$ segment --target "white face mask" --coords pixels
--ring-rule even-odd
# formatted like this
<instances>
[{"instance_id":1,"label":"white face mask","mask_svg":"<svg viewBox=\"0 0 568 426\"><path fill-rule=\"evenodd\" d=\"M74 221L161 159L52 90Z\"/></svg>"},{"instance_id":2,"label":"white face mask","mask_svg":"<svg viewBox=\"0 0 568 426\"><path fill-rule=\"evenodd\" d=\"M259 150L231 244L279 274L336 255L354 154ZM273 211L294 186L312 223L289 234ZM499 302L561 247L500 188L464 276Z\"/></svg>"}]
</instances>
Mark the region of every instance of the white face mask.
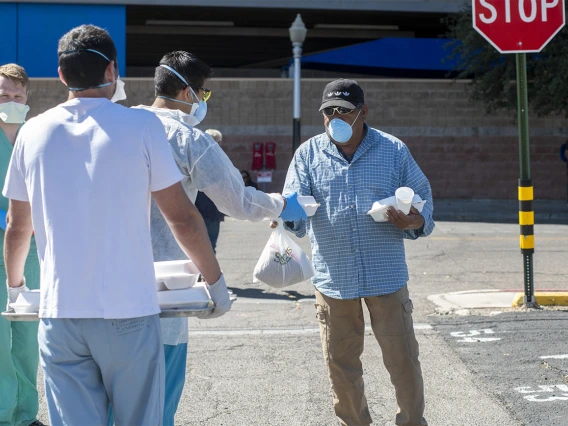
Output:
<instances>
[{"instance_id":1,"label":"white face mask","mask_svg":"<svg viewBox=\"0 0 568 426\"><path fill-rule=\"evenodd\" d=\"M204 120L206 116L207 112L207 104L205 101L201 100L200 99L197 110L194 115L195 119L196 119L198 124Z\"/></svg>"},{"instance_id":2,"label":"white face mask","mask_svg":"<svg viewBox=\"0 0 568 426\"><path fill-rule=\"evenodd\" d=\"M207 111L207 104L203 101L199 101L199 103L191 103L163 96L157 96L160 98L192 106L191 110L189 114L183 112L177 109L177 115L181 118L177 119L189 125L194 126L198 125L205 118ZM191 93L197 98L197 97L193 91L190 86Z\"/></svg>"},{"instance_id":3,"label":"white face mask","mask_svg":"<svg viewBox=\"0 0 568 426\"><path fill-rule=\"evenodd\" d=\"M0 118L4 123L9 124L20 124L25 122L26 115L30 109L28 105L17 103L12 101L10 102L0 104Z\"/></svg>"},{"instance_id":4,"label":"white face mask","mask_svg":"<svg viewBox=\"0 0 568 426\"><path fill-rule=\"evenodd\" d=\"M338 118L335 118L331 120L328 126L328 130L330 138L335 142L341 144L347 143L351 139L352 135L352 128L358 118L360 114L361 110L360 110L354 122L350 125L346 122Z\"/></svg>"},{"instance_id":5,"label":"white face mask","mask_svg":"<svg viewBox=\"0 0 568 426\"><path fill-rule=\"evenodd\" d=\"M120 79L120 75L116 81L116 87L115 92L112 98L111 97L111 101L115 103L119 101L125 100L127 97L125 90L125 85L124 81Z\"/></svg>"},{"instance_id":6,"label":"white face mask","mask_svg":"<svg viewBox=\"0 0 568 426\"><path fill-rule=\"evenodd\" d=\"M193 97L199 102L197 103L192 103L186 102L163 96L157 96L160 98L167 99L172 101L181 103L189 105L192 105L192 109L188 117L188 114L182 113L185 117L182 121L192 126L195 126L202 122L205 117L207 113L207 104L204 100L199 100L197 95L184 77L171 67L164 64L160 64L160 66L167 69L174 74L185 84L189 87Z\"/></svg>"}]
</instances>

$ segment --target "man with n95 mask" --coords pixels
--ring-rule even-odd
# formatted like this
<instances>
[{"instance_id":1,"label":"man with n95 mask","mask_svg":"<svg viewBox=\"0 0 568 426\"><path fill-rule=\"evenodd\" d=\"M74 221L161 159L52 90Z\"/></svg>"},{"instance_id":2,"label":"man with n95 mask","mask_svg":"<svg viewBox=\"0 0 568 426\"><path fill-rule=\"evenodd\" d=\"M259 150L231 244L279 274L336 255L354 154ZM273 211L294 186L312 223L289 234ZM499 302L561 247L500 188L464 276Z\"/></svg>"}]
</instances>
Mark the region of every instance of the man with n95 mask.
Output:
<instances>
[{"instance_id":1,"label":"man with n95 mask","mask_svg":"<svg viewBox=\"0 0 568 426\"><path fill-rule=\"evenodd\" d=\"M195 200L198 190L202 192L214 202L220 212L240 220L260 221L264 218L275 219L279 217L293 221L305 219L306 215L293 193L285 197L276 194L266 194L251 187L246 187L240 173L220 147L209 135L194 127L204 119L207 111L207 101L212 93L205 86L212 73L211 68L192 54L184 51L176 51L164 55L155 72L155 101L151 107L145 106L135 107L154 113L163 124L174 157L183 177L182 183L191 200ZM166 393L164 425L174 425L174 417L184 385L188 336L187 319L161 319L166 363ZM153 207L151 223L154 261L178 260L186 258L168 229L161 214Z\"/></svg>"},{"instance_id":2,"label":"man with n95 mask","mask_svg":"<svg viewBox=\"0 0 568 426\"><path fill-rule=\"evenodd\" d=\"M37 369L38 365L38 357L37 334L38 326L36 322L12 322L0 316L0 425L37 426L42 424L35 419L38 412ZM0 188L3 187L15 141L29 110L27 103L29 88L29 81L26 71L21 66L14 64L0 65ZM25 273L28 289L39 289L40 281L39 261L34 237L29 234L30 248L25 264ZM6 217L9 201L0 194L0 253L3 252L4 233L6 228ZM15 289L8 292L0 291L0 307L4 308L9 303L15 302L18 296L19 290ZM0 254L0 283L6 282L6 271L2 254Z\"/></svg>"},{"instance_id":3,"label":"man with n95 mask","mask_svg":"<svg viewBox=\"0 0 568 426\"><path fill-rule=\"evenodd\" d=\"M362 305L364 300L370 314L372 330L382 350L383 361L394 386L398 409L394 423L400 426L415 426L428 425L424 417L424 388L417 341L414 332L412 318L413 307L407 286L409 278L405 255L404 240L428 236L434 230L432 194L428 180L402 141L367 124L369 112L362 89L355 80L339 79L328 84L324 89L320 108L326 132L311 138L297 150L289 168L283 193L296 191L306 196L313 196L321 206L308 220L286 224L287 229L300 238L308 234L312 248L312 258L316 272L312 280L315 287L316 309L324 358L327 365L336 416L342 426L369 426L372 421L365 394L361 358L364 346L365 324ZM367 214L374 202L393 195L398 187L409 187L427 201L421 214L413 207L407 215L391 206L388 211L388 222L378 224Z\"/></svg>"},{"instance_id":4,"label":"man with n95 mask","mask_svg":"<svg viewBox=\"0 0 568 426\"><path fill-rule=\"evenodd\" d=\"M41 291L39 336L40 358L44 374L47 404L51 426L100 425L107 423L109 406L113 407L117 426L161 425L163 416L164 362L149 224L149 201L152 196L182 248L191 257L209 284L217 315L230 310L231 303L224 279L209 242L203 220L186 195L180 182L182 176L174 162L160 121L146 111L125 108L112 102L119 88L116 48L109 34L102 29L88 24L73 29L61 38L58 49L60 79L69 89L69 100L30 120L21 130L17 138L3 194L10 199L5 245L7 284L13 290L25 285L23 264L29 248L32 220L41 264Z\"/></svg>"}]
</instances>

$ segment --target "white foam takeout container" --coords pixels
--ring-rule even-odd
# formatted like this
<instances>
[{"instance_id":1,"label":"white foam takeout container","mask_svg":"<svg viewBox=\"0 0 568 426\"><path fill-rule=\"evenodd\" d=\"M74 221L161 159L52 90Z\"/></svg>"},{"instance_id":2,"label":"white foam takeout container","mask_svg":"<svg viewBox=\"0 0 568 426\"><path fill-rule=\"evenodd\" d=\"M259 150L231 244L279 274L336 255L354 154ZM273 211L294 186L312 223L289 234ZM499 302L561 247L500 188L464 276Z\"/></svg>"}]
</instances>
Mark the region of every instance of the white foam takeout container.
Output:
<instances>
[{"instance_id":1,"label":"white foam takeout container","mask_svg":"<svg viewBox=\"0 0 568 426\"><path fill-rule=\"evenodd\" d=\"M35 313L39 313L40 299L40 290L32 290L20 293L15 303L11 303L10 306L14 311L16 313L20 314Z\"/></svg>"},{"instance_id":2,"label":"white foam takeout container","mask_svg":"<svg viewBox=\"0 0 568 426\"><path fill-rule=\"evenodd\" d=\"M320 204L316 202L315 198L312 196L298 196L298 203L302 206L306 213L308 217L314 216Z\"/></svg>"},{"instance_id":3,"label":"white foam takeout container","mask_svg":"<svg viewBox=\"0 0 568 426\"><path fill-rule=\"evenodd\" d=\"M157 292L159 306L162 310L175 309L182 309L205 310L212 306L212 302L207 288L207 284L203 282L198 282L190 288L181 289L179 290L161 291Z\"/></svg>"},{"instance_id":4,"label":"white foam takeout container","mask_svg":"<svg viewBox=\"0 0 568 426\"><path fill-rule=\"evenodd\" d=\"M386 214L387 209L391 206L397 207L396 196L392 196L387 198L374 202L371 209L366 213L369 215L377 222L384 222L388 221ZM422 200L419 195L415 194L412 201L412 207L415 207L421 213L427 200Z\"/></svg>"},{"instance_id":5,"label":"white foam takeout container","mask_svg":"<svg viewBox=\"0 0 568 426\"><path fill-rule=\"evenodd\" d=\"M156 287L157 291L176 290L185 289L193 287L198 280L200 274L199 271L195 265L191 260L182 260L180 261L175 261L155 262L154 266L156 278Z\"/></svg>"},{"instance_id":6,"label":"white foam takeout container","mask_svg":"<svg viewBox=\"0 0 568 426\"><path fill-rule=\"evenodd\" d=\"M156 262L155 266L156 274L162 281L163 288L157 292L158 303L162 311L160 317L165 318L198 316L212 310L214 306L207 288L209 286L204 282L196 282L200 274L193 262L188 261ZM2 316L11 321L38 321L39 304L40 296L39 290L20 293L16 303L10 305L10 310L2 312ZM169 283L169 287L180 284L170 277L180 277L184 288L171 290L163 282ZM231 300L236 300L235 296L229 291Z\"/></svg>"},{"instance_id":7,"label":"white foam takeout container","mask_svg":"<svg viewBox=\"0 0 568 426\"><path fill-rule=\"evenodd\" d=\"M161 317L170 316L171 312L176 312L180 315L185 316L189 316L180 312L185 311L203 311L214 308L205 282L198 282L200 273L195 264L190 260L155 262L154 267L156 276L157 296L159 305L162 312Z\"/></svg>"}]
</instances>

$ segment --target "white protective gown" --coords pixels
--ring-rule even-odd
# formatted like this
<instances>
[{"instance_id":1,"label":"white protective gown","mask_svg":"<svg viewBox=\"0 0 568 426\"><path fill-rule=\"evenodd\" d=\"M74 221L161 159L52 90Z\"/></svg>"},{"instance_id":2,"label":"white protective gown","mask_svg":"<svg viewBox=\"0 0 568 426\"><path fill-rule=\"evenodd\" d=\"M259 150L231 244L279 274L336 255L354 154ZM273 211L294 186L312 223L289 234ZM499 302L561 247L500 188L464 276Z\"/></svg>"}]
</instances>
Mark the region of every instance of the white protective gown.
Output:
<instances>
[{"instance_id":1,"label":"white protective gown","mask_svg":"<svg viewBox=\"0 0 568 426\"><path fill-rule=\"evenodd\" d=\"M245 186L241 174L218 144L207 133L179 121L179 111L143 106L134 107L153 112L162 122L176 162L183 176L182 184L190 200L194 202L198 191L204 192L214 203L221 212L233 218L242 220L259 221L265 218L276 219L283 209L283 198L276 194L266 194L253 188ZM151 218L151 229L154 261L162 261L188 259L180 248L166 222L156 205L152 201ZM164 344L175 345L188 343L188 323L186 318L160 319Z\"/></svg>"}]
</instances>

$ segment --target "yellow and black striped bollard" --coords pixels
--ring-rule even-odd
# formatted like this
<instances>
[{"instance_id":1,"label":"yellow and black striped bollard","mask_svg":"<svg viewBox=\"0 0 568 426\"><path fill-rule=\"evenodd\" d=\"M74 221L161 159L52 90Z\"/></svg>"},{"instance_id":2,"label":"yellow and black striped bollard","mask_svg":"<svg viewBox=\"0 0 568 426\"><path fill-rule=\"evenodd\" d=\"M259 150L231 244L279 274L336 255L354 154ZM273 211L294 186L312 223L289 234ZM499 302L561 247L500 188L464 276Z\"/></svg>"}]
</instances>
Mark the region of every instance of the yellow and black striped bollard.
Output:
<instances>
[{"instance_id":1,"label":"yellow and black striped bollard","mask_svg":"<svg viewBox=\"0 0 568 426\"><path fill-rule=\"evenodd\" d=\"M533 265L534 243L534 210L533 205L534 193L531 179L519 179L518 193L519 205L520 241L520 246L524 261L524 268L525 304L528 308L535 305L534 292L534 276Z\"/></svg>"}]
</instances>

